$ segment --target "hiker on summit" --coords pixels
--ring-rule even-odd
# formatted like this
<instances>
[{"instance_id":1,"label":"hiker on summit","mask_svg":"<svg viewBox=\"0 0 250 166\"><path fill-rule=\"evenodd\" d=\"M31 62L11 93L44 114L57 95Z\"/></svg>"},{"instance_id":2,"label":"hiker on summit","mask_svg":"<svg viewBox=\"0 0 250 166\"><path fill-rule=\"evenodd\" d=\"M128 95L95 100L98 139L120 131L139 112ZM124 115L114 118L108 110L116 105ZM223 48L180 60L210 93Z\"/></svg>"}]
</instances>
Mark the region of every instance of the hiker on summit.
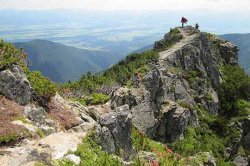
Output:
<instances>
[{"instance_id":1,"label":"hiker on summit","mask_svg":"<svg viewBox=\"0 0 250 166\"><path fill-rule=\"evenodd\" d=\"M199 30L197 29L199 29L199 24L197 22L195 25L195 29Z\"/></svg>"},{"instance_id":2,"label":"hiker on summit","mask_svg":"<svg viewBox=\"0 0 250 166\"><path fill-rule=\"evenodd\" d=\"M184 17L181 18L182 28L184 27L184 23L185 24L189 21Z\"/></svg>"}]
</instances>

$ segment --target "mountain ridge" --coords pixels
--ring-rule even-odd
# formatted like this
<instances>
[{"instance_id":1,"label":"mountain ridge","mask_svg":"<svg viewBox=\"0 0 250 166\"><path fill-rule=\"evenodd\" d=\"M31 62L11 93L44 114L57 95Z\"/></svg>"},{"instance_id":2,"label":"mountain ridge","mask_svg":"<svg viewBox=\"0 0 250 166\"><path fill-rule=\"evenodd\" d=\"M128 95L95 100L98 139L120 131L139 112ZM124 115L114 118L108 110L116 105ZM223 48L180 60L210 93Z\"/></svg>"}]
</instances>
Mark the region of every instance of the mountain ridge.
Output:
<instances>
[{"instance_id":1,"label":"mountain ridge","mask_svg":"<svg viewBox=\"0 0 250 166\"><path fill-rule=\"evenodd\" d=\"M235 45L214 35L196 30L189 26L182 28L178 27L170 30L163 39L155 42L153 50L147 52L131 54L117 64L97 75L85 74L80 80L63 85L57 91L66 97L63 98L55 92L47 96L49 83L42 80L37 81L39 77L33 72L22 73L22 62L7 56L20 56L20 51L13 50L12 46L7 44L0 44L0 50L6 66L0 69L0 93L6 97L0 97L4 108L1 112L0 118L5 119L1 127L5 129L11 126L14 130L0 130L4 137L0 137L0 143L11 143L23 138L28 139L17 146L6 146L3 150L4 156L0 160L3 165L18 165L33 162L41 162L49 165L55 163L63 166L84 164L85 165L136 165L140 166L149 165L174 165L229 166L234 165L245 166L249 165L250 111L250 78L238 65L238 50ZM131 76L140 74L141 79L136 83L131 82ZM109 94L98 90L114 87ZM26 130L38 137L34 138L25 134ZM11 113L12 107L16 108L16 114ZM29 93L16 93L18 89ZM26 101L21 103L25 107L19 106L18 101ZM9 46L15 54L9 54ZM17 137L11 137L11 131ZM71 90L75 90L76 94Z\"/></svg>"},{"instance_id":2,"label":"mountain ridge","mask_svg":"<svg viewBox=\"0 0 250 166\"><path fill-rule=\"evenodd\" d=\"M31 64L29 66L31 70L38 70L55 82L65 82L71 80L71 81L79 79L81 75L89 71L94 73L99 72L109 67L109 66L117 61L117 58L109 52L101 51L93 51L75 48L76 47L66 46L62 44L45 40L37 39L27 42L18 42L13 44L18 48L23 48L25 52L29 54L28 58Z\"/></svg>"}]
</instances>

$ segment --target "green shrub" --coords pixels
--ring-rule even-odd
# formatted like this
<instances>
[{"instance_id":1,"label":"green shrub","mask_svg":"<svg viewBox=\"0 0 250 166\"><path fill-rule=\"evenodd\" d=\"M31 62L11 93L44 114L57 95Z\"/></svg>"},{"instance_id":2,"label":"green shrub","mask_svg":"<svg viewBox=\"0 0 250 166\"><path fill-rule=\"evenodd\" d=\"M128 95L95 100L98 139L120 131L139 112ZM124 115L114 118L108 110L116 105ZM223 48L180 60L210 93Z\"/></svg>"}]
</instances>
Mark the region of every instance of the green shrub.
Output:
<instances>
[{"instance_id":1,"label":"green shrub","mask_svg":"<svg viewBox=\"0 0 250 166\"><path fill-rule=\"evenodd\" d=\"M90 94L96 92L96 89L114 84L116 84L127 85L131 79L132 75L136 72L138 72L142 77L148 70L149 72L149 67L148 62L152 62L153 63L158 57L158 56L157 52L155 52L151 50L152 51L147 51L143 53L134 53L130 55L129 54L126 58L110 68L103 73L97 74L98 75L93 75L89 72L81 77L78 81L72 83L68 83L63 85L62 88L69 88L75 90L82 90L83 92L90 93Z\"/></svg>"},{"instance_id":2,"label":"green shrub","mask_svg":"<svg viewBox=\"0 0 250 166\"><path fill-rule=\"evenodd\" d=\"M170 34L174 35L179 34L181 33L179 29L176 28L172 29L171 27L170 32Z\"/></svg>"},{"instance_id":3,"label":"green shrub","mask_svg":"<svg viewBox=\"0 0 250 166\"><path fill-rule=\"evenodd\" d=\"M36 130L37 135L42 138L46 137L45 136L44 132L39 128Z\"/></svg>"},{"instance_id":4,"label":"green shrub","mask_svg":"<svg viewBox=\"0 0 250 166\"><path fill-rule=\"evenodd\" d=\"M50 97L55 95L57 90L57 88L56 84L51 81L47 78L42 75L39 71L35 71L33 72L29 71L27 74L28 79L30 82L32 88L35 94L38 95L46 97Z\"/></svg>"},{"instance_id":5,"label":"green shrub","mask_svg":"<svg viewBox=\"0 0 250 166\"><path fill-rule=\"evenodd\" d=\"M0 53L1 51L0 58L0 69L5 68L9 68L14 64L18 64L22 67L24 67L26 66L25 63L26 54L20 48L19 50L14 47L13 44L7 43L5 43L1 38L0 43Z\"/></svg>"},{"instance_id":6,"label":"green shrub","mask_svg":"<svg viewBox=\"0 0 250 166\"><path fill-rule=\"evenodd\" d=\"M23 123L28 124L33 124L24 117L22 116L16 119L19 120Z\"/></svg>"},{"instance_id":7,"label":"green shrub","mask_svg":"<svg viewBox=\"0 0 250 166\"><path fill-rule=\"evenodd\" d=\"M65 159L58 161L58 165L61 166L75 166L75 163L72 161L68 159Z\"/></svg>"},{"instance_id":8,"label":"green shrub","mask_svg":"<svg viewBox=\"0 0 250 166\"><path fill-rule=\"evenodd\" d=\"M82 99L77 100L81 102L80 103L87 105L92 105L103 104L107 102L110 98L109 96L104 94L98 93L94 93L92 94L87 96Z\"/></svg>"},{"instance_id":9,"label":"green shrub","mask_svg":"<svg viewBox=\"0 0 250 166\"><path fill-rule=\"evenodd\" d=\"M90 100L90 104L103 104L107 102L110 98L109 96L104 94L98 93L94 93L91 95L92 99Z\"/></svg>"},{"instance_id":10,"label":"green shrub","mask_svg":"<svg viewBox=\"0 0 250 166\"><path fill-rule=\"evenodd\" d=\"M170 48L171 47L176 43L180 41L183 37L179 30L176 28L174 29L170 29L170 31L167 35L166 33L167 36L163 37L165 38L161 40L156 42L154 50L158 52L163 51Z\"/></svg>"},{"instance_id":11,"label":"green shrub","mask_svg":"<svg viewBox=\"0 0 250 166\"><path fill-rule=\"evenodd\" d=\"M200 152L212 152L212 154L216 159L217 165L223 165L228 166L232 164L232 163L226 161L224 157L225 148L232 146L233 141L240 137L240 132L236 122L233 126L228 124L232 124L232 120L231 120L226 117L215 115L209 115L207 110L199 103L195 108L198 114L199 118L199 126L195 127L189 127L184 133L184 139L182 140L176 141L172 144L172 148L177 152L184 156L192 156Z\"/></svg>"},{"instance_id":12,"label":"green shrub","mask_svg":"<svg viewBox=\"0 0 250 166\"><path fill-rule=\"evenodd\" d=\"M46 166L46 164L42 162L38 161L36 161L34 165L35 166Z\"/></svg>"},{"instance_id":13,"label":"green shrub","mask_svg":"<svg viewBox=\"0 0 250 166\"><path fill-rule=\"evenodd\" d=\"M77 150L74 154L80 157L81 161L80 166L92 166L99 165L116 166L120 166L122 165L120 161L112 155L109 154L101 149L100 145L96 142L94 134L88 135L90 136L85 137L82 144L78 146ZM71 162L67 160L66 160L59 161L60 165L63 166L71 166L72 162Z\"/></svg>"},{"instance_id":14,"label":"green shrub","mask_svg":"<svg viewBox=\"0 0 250 166\"><path fill-rule=\"evenodd\" d=\"M245 117L249 115L250 115L250 102L245 100L239 99L236 104L236 110L238 110L238 113L239 117Z\"/></svg>"},{"instance_id":15,"label":"green shrub","mask_svg":"<svg viewBox=\"0 0 250 166\"><path fill-rule=\"evenodd\" d=\"M137 152L142 151L146 151L153 152L157 157L157 161L158 161L160 165L175 165L179 162L174 158L174 154L171 149L167 148L167 146L163 144L157 142L146 137L143 133L138 131L137 129L133 128L132 133L132 143L135 148ZM146 163L149 161L144 161L140 159L136 158L135 161L134 160L136 166L140 166L147 165Z\"/></svg>"},{"instance_id":16,"label":"green shrub","mask_svg":"<svg viewBox=\"0 0 250 166\"><path fill-rule=\"evenodd\" d=\"M82 98L79 98L75 97L73 98L69 98L69 100L76 101L83 105L86 105L86 100Z\"/></svg>"},{"instance_id":17,"label":"green shrub","mask_svg":"<svg viewBox=\"0 0 250 166\"><path fill-rule=\"evenodd\" d=\"M226 116L230 117L239 115L240 111L238 106L239 102L239 100L249 100L250 96L250 79L243 69L242 69L238 66L227 65L222 68L223 76L223 81L219 88L219 98L221 105L221 107L220 114Z\"/></svg>"},{"instance_id":18,"label":"green shrub","mask_svg":"<svg viewBox=\"0 0 250 166\"><path fill-rule=\"evenodd\" d=\"M177 100L177 105L178 103L181 107L189 109L192 109L192 105L189 103L185 101L179 100L178 102Z\"/></svg>"},{"instance_id":19,"label":"green shrub","mask_svg":"<svg viewBox=\"0 0 250 166\"><path fill-rule=\"evenodd\" d=\"M6 135L0 136L0 145L2 143L6 143L17 140L19 136L15 134L9 134L11 135Z\"/></svg>"}]
</instances>

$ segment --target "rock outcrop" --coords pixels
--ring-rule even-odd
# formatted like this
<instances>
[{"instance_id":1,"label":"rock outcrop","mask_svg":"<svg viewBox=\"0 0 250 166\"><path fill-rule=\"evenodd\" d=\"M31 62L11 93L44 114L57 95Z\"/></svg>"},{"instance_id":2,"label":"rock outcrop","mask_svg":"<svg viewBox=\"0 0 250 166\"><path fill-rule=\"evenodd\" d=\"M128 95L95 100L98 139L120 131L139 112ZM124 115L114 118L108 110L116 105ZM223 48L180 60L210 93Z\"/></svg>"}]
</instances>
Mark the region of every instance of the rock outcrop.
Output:
<instances>
[{"instance_id":1,"label":"rock outcrop","mask_svg":"<svg viewBox=\"0 0 250 166\"><path fill-rule=\"evenodd\" d=\"M178 35L173 42L178 42L168 49L159 53L159 60L144 77L142 85L138 88L119 88L113 95L111 102L111 107L114 108L128 103L132 117L133 125L149 137L165 142L171 142L183 138L183 133L189 125L198 125L198 118L196 112L196 106L199 102L210 114L217 115L220 107L217 93L217 89L222 80L220 68L221 63L235 64L237 61L237 47L228 42L215 37L212 39L205 33L198 32L191 27L187 27L179 30L180 32L173 31L165 35L164 39L155 43L155 50L161 49L173 38L173 34Z\"/></svg>"},{"instance_id":2,"label":"rock outcrop","mask_svg":"<svg viewBox=\"0 0 250 166\"><path fill-rule=\"evenodd\" d=\"M135 154L135 150L133 149L131 137L132 127L131 118L129 114L129 109L128 105L123 105L125 106L118 107L113 111L106 114L100 118L99 122L99 126L97 126L96 131L96 136L104 150L110 153L116 154L123 158L124 160L128 160L133 158Z\"/></svg>"},{"instance_id":3,"label":"rock outcrop","mask_svg":"<svg viewBox=\"0 0 250 166\"><path fill-rule=\"evenodd\" d=\"M12 65L11 69L8 69L0 71L0 94L2 94L6 97L22 105L25 105L29 103L30 102L31 94L31 87L29 81L28 81L26 76L21 68L17 65Z\"/></svg>"}]
</instances>

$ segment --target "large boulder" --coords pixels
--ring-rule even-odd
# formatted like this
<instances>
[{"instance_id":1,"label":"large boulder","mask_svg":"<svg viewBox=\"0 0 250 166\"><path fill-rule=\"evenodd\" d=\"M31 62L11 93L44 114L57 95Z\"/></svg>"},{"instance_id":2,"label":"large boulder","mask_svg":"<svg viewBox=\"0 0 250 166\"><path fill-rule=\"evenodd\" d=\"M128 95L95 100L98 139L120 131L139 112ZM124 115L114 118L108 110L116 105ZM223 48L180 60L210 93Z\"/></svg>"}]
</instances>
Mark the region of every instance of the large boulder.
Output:
<instances>
[{"instance_id":1,"label":"large boulder","mask_svg":"<svg viewBox=\"0 0 250 166\"><path fill-rule=\"evenodd\" d=\"M157 125L156 127L158 121L155 114L157 110L155 104L152 102L143 102L136 106L131 110L132 118L133 125L139 130L149 137L154 138L156 130Z\"/></svg>"},{"instance_id":2,"label":"large boulder","mask_svg":"<svg viewBox=\"0 0 250 166\"><path fill-rule=\"evenodd\" d=\"M158 124L157 133L157 139L163 142L174 142L172 141L183 139L183 134L184 132L190 124L195 125L199 124L198 123L198 119L196 113L191 109L182 107L176 103L171 101L169 101L163 105L161 109L161 117Z\"/></svg>"},{"instance_id":3,"label":"large boulder","mask_svg":"<svg viewBox=\"0 0 250 166\"><path fill-rule=\"evenodd\" d=\"M46 117L47 119L47 114L45 110L42 108L30 107L26 106L28 107L25 107L24 114L27 118L36 123L40 125L44 124L45 122Z\"/></svg>"},{"instance_id":4,"label":"large boulder","mask_svg":"<svg viewBox=\"0 0 250 166\"><path fill-rule=\"evenodd\" d=\"M115 109L115 110L108 113L102 116L99 121L100 126L97 126L96 131L96 136L100 143L103 149L108 152L111 153L121 156L124 160L129 160L133 158L135 154L135 150L133 149L131 135L132 125L131 118L129 112L129 107L128 105L124 105Z\"/></svg>"},{"instance_id":5,"label":"large boulder","mask_svg":"<svg viewBox=\"0 0 250 166\"><path fill-rule=\"evenodd\" d=\"M21 105L25 105L29 103L30 102L31 94L31 87L29 81L28 81L26 76L21 68L17 65L14 65L10 68L12 69L8 69L1 71L0 72L0 94L2 94L6 97L14 101L15 101Z\"/></svg>"},{"instance_id":6,"label":"large boulder","mask_svg":"<svg viewBox=\"0 0 250 166\"><path fill-rule=\"evenodd\" d=\"M119 107L126 104L129 105L130 108L137 105L142 102L146 100L147 101L148 101L150 96L149 92L146 89L142 87L138 88L131 88L131 89L120 87L122 88L117 89L114 93L111 100L111 108L114 109L117 107Z\"/></svg>"}]
</instances>

